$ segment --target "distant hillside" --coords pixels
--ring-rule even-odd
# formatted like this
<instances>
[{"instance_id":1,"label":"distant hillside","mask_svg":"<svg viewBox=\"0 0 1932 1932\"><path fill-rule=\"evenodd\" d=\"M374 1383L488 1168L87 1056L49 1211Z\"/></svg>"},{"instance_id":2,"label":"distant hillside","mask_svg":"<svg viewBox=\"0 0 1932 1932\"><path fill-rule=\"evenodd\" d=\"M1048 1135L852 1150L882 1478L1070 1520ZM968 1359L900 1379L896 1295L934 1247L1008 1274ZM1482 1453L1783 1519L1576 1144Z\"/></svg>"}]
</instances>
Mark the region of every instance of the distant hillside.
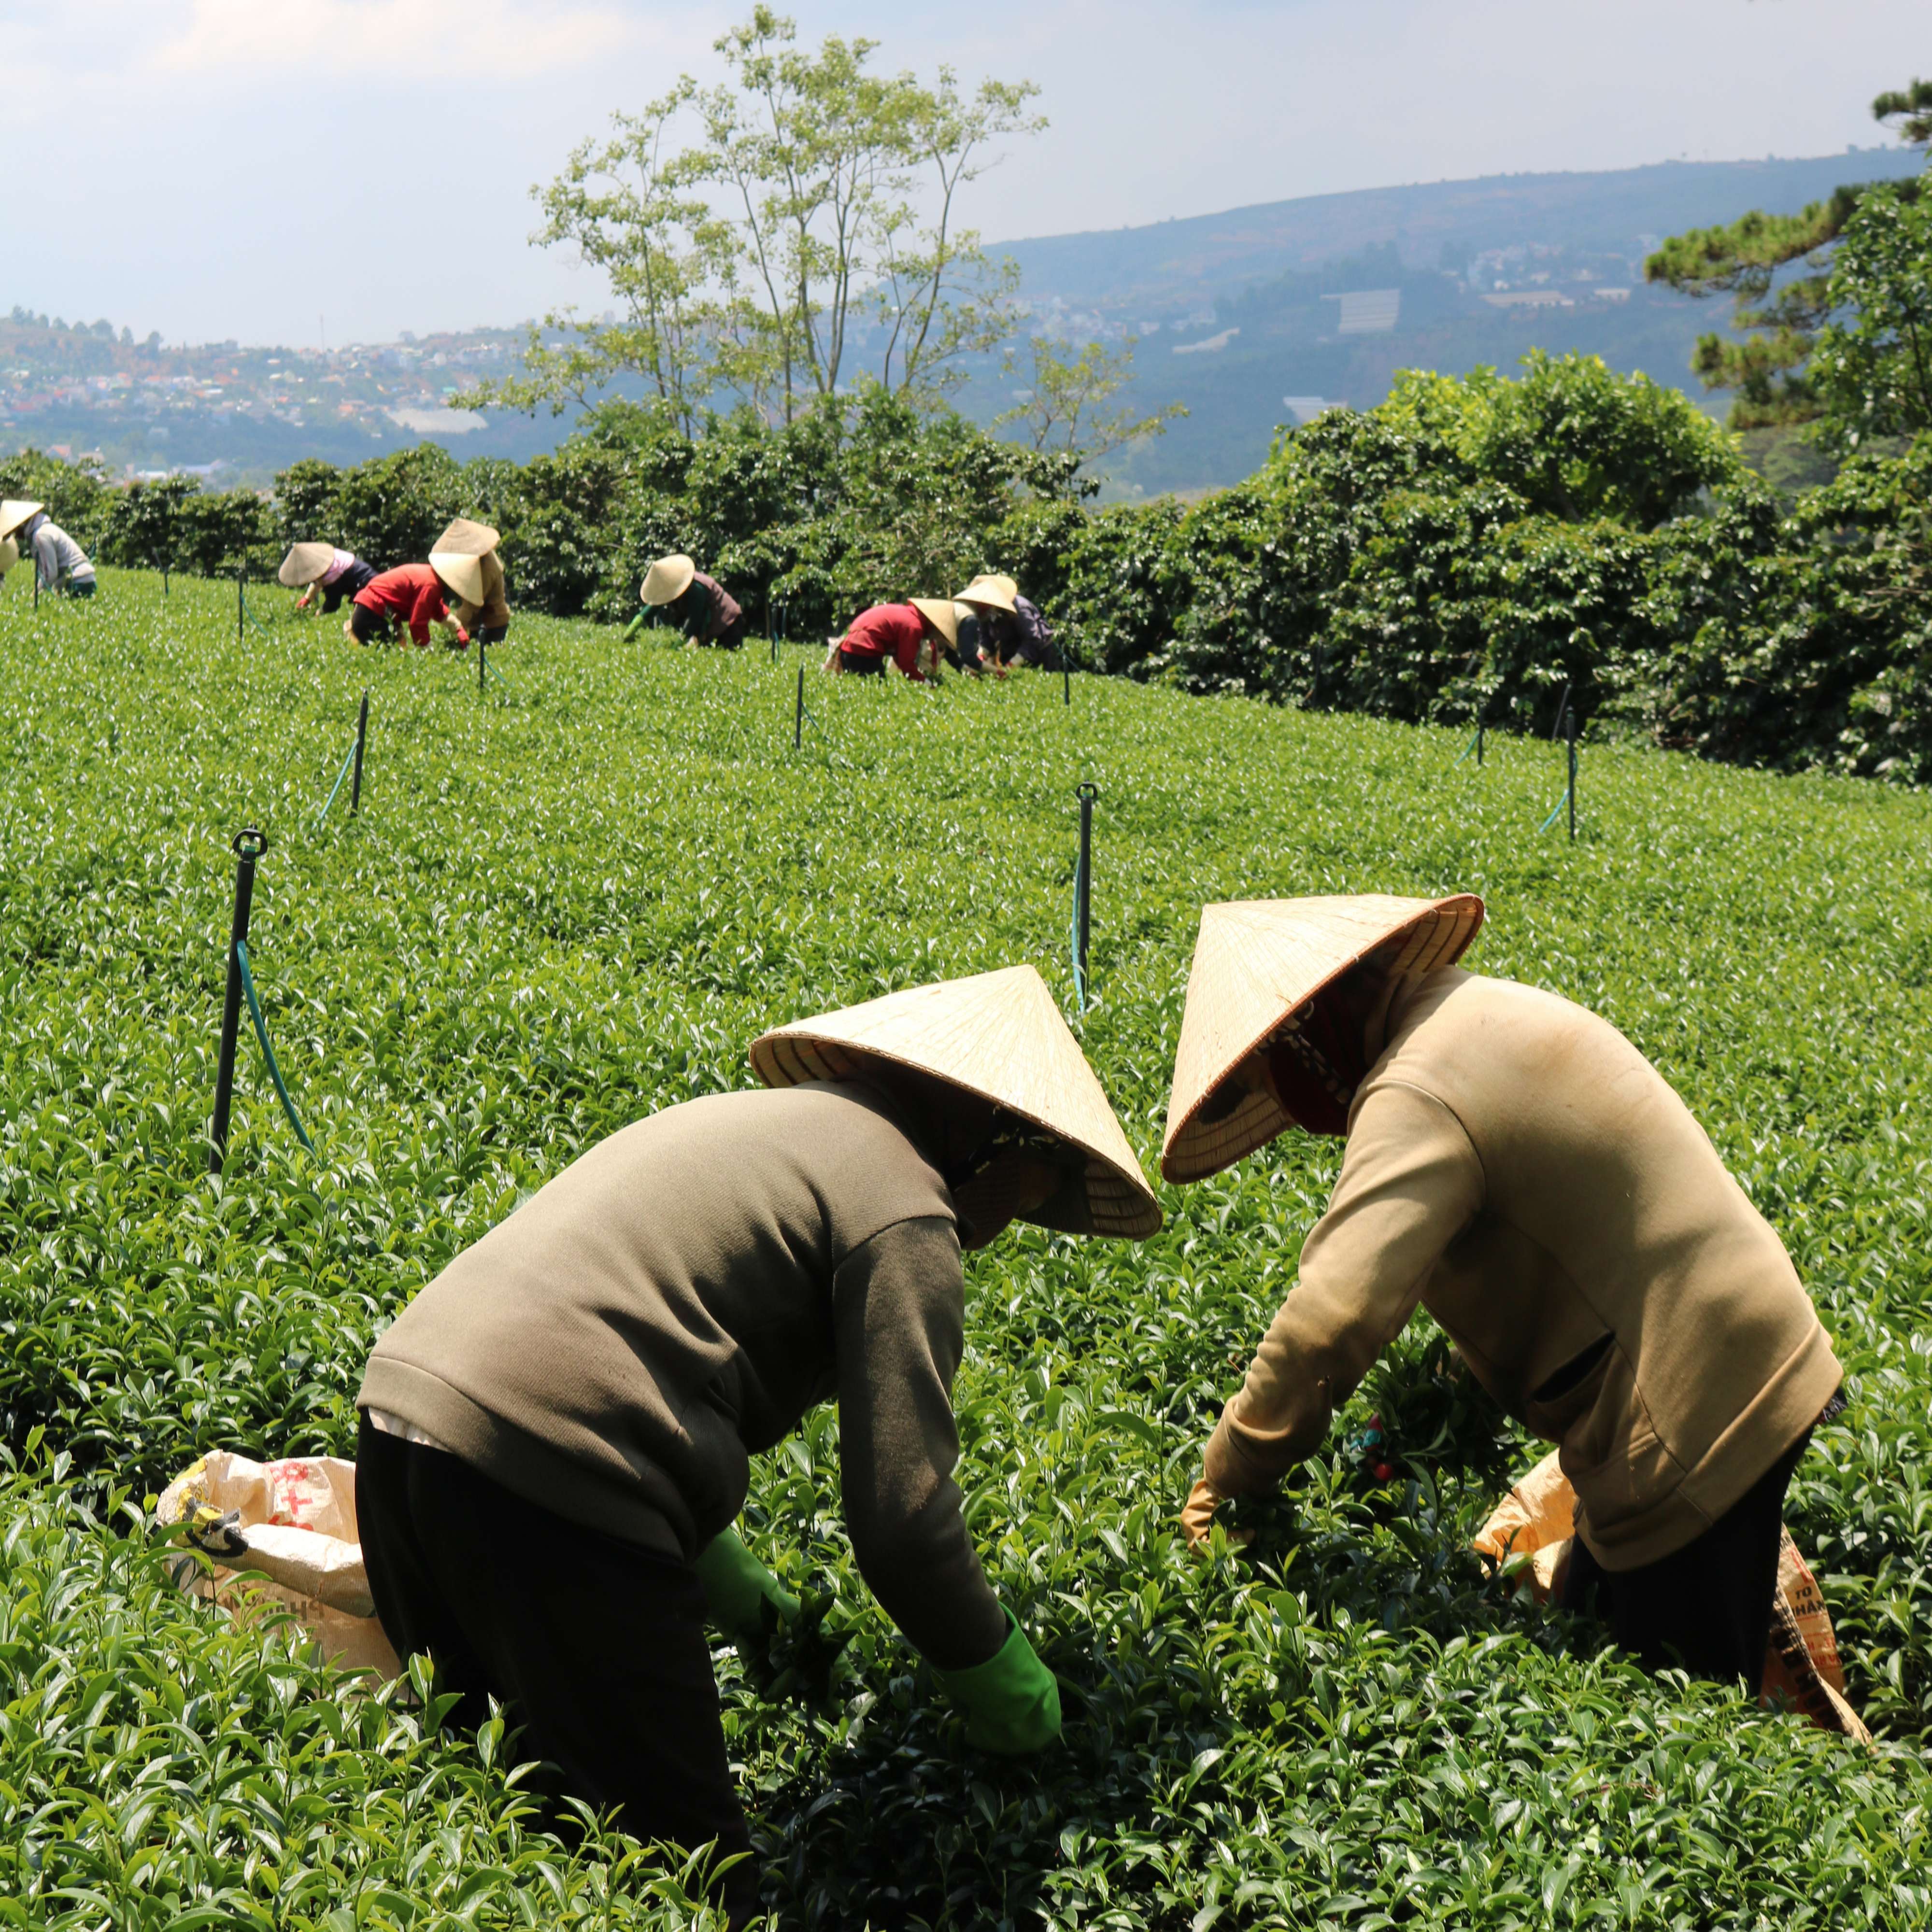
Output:
<instances>
[{"instance_id":1,"label":"distant hillside","mask_svg":"<svg viewBox=\"0 0 1932 1932\"><path fill-rule=\"evenodd\" d=\"M1458 268L1483 250L1540 243L1586 254L1639 255L1643 238L1729 220L1753 208L1797 208L1848 181L1894 178L1915 172L1922 158L1894 146L1818 158L1728 162L1669 162L1617 171L1501 176L1303 197L1137 227L1006 242L996 248L1020 264L1027 292L1107 309L1218 296L1236 286L1390 244L1411 268Z\"/></svg>"},{"instance_id":2,"label":"distant hillside","mask_svg":"<svg viewBox=\"0 0 1932 1932\"><path fill-rule=\"evenodd\" d=\"M1920 158L1903 148L1871 148L1813 159L1670 164L1607 172L1506 176L1288 200L1136 228L1015 241L998 246L1019 264L1034 326L1081 341L1138 336L1134 401L1147 410L1179 400L1191 414L1120 465L1109 490L1125 496L1207 488L1236 482L1263 460L1276 428L1333 401L1371 406L1403 366L1462 374L1480 363L1510 368L1528 348L1584 350L1697 393L1687 361L1697 334L1726 324L1729 304L1697 302L1643 285L1642 257L1663 236L1762 208L1794 210L1845 182L1912 173ZM328 352L214 344L171 348L101 322L73 324L17 308L0 320L0 455L29 443L68 454L93 452L124 475L190 466L229 481L262 482L305 454L348 463L427 437L467 456L530 457L560 442L575 416L457 417L447 407L452 391L503 368L521 346L521 331L487 328ZM1013 401L1015 382L994 359L978 367L957 400L983 422Z\"/></svg>"},{"instance_id":3,"label":"distant hillside","mask_svg":"<svg viewBox=\"0 0 1932 1932\"><path fill-rule=\"evenodd\" d=\"M1795 209L1846 183L1916 172L1923 158L1903 148L1873 148L1816 158L1726 163L1669 163L1609 172L1507 176L1303 198L1131 229L1005 242L1038 324L1078 340L1139 335L1135 400L1143 408L1180 400L1191 414L1132 456L1115 478L1128 494L1209 487L1235 481L1263 460L1275 427L1329 402L1369 406L1381 399L1396 368L1420 366L1459 374L1483 363L1510 368L1530 348L1584 351L1684 388L1720 412L1690 376L1687 360L1698 333L1726 326L1729 304L1699 302L1643 284L1642 259L1664 235L1735 218L1751 208ZM1011 400L1013 382L990 368L977 371L963 405L984 420Z\"/></svg>"}]
</instances>

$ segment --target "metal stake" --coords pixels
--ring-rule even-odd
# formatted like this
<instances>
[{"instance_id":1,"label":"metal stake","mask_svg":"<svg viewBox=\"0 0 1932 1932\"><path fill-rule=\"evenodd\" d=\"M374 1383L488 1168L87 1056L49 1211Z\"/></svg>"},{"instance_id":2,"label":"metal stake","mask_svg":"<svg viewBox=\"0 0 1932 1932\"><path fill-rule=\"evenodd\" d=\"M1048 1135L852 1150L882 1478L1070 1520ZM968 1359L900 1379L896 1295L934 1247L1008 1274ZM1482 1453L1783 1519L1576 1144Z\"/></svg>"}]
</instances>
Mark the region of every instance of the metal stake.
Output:
<instances>
[{"instance_id":1,"label":"metal stake","mask_svg":"<svg viewBox=\"0 0 1932 1932\"><path fill-rule=\"evenodd\" d=\"M1077 923L1081 975L1083 982L1089 980L1092 872L1091 857L1092 808L1098 795L1097 788L1090 782L1083 782L1076 789L1080 812L1079 870L1077 875Z\"/></svg>"},{"instance_id":2,"label":"metal stake","mask_svg":"<svg viewBox=\"0 0 1932 1932\"><path fill-rule=\"evenodd\" d=\"M1550 738L1553 742L1563 735L1564 722L1569 710L1569 703L1572 686L1567 681L1564 688Z\"/></svg>"},{"instance_id":3,"label":"metal stake","mask_svg":"<svg viewBox=\"0 0 1932 1932\"><path fill-rule=\"evenodd\" d=\"M349 812L353 817L358 811L362 774L369 704L369 692L365 688L361 700L352 780L352 793Z\"/></svg>"},{"instance_id":4,"label":"metal stake","mask_svg":"<svg viewBox=\"0 0 1932 1932\"><path fill-rule=\"evenodd\" d=\"M269 849L267 836L258 829L248 826L236 835L230 846L238 860L218 1066L217 1084L211 1127L209 1172L217 1175L222 1172L227 1146L236 1054L242 992L238 943L246 943L256 862Z\"/></svg>"},{"instance_id":5,"label":"metal stake","mask_svg":"<svg viewBox=\"0 0 1932 1932\"><path fill-rule=\"evenodd\" d=\"M801 662L798 670L797 692L795 712L795 749L801 748L802 742L802 723L804 712L804 668Z\"/></svg>"},{"instance_id":6,"label":"metal stake","mask_svg":"<svg viewBox=\"0 0 1932 1932\"><path fill-rule=\"evenodd\" d=\"M485 692L486 642L479 625L476 637L479 674L479 689L480 697Z\"/></svg>"},{"instance_id":7,"label":"metal stake","mask_svg":"<svg viewBox=\"0 0 1932 1932\"><path fill-rule=\"evenodd\" d=\"M1479 767L1483 766L1484 760L1485 740L1486 726L1485 718L1479 715L1478 730L1476 742L1476 761Z\"/></svg>"},{"instance_id":8,"label":"metal stake","mask_svg":"<svg viewBox=\"0 0 1932 1932\"><path fill-rule=\"evenodd\" d=\"M244 644L245 615L244 597L244 571L238 566L237 579L237 632L238 644Z\"/></svg>"},{"instance_id":9,"label":"metal stake","mask_svg":"<svg viewBox=\"0 0 1932 1932\"><path fill-rule=\"evenodd\" d=\"M1569 836L1572 842L1575 841L1576 826L1576 790L1578 764L1577 720L1573 712L1570 716L1567 745L1567 791Z\"/></svg>"}]
</instances>

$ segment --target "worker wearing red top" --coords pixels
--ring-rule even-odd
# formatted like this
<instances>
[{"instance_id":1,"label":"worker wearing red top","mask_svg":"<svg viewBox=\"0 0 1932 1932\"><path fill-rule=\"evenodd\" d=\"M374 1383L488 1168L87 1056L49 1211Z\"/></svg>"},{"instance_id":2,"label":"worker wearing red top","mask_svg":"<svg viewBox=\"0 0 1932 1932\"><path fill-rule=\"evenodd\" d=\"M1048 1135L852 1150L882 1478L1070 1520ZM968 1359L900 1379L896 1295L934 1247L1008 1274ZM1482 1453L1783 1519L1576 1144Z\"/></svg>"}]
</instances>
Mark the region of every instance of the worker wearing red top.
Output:
<instances>
[{"instance_id":1,"label":"worker wearing red top","mask_svg":"<svg viewBox=\"0 0 1932 1932\"><path fill-rule=\"evenodd\" d=\"M355 596L344 634L366 645L386 634L392 620L407 626L411 640L419 647L427 646L432 623L449 635L456 647L467 646L468 633L449 616L447 598L456 594L429 564L411 563L378 574Z\"/></svg>"},{"instance_id":2,"label":"worker wearing red top","mask_svg":"<svg viewBox=\"0 0 1932 1932\"><path fill-rule=\"evenodd\" d=\"M903 602L877 605L863 611L826 656L825 670L882 676L888 658L910 680L924 682L928 672L935 674L941 652L957 648L957 622L951 600L912 598Z\"/></svg>"}]
</instances>

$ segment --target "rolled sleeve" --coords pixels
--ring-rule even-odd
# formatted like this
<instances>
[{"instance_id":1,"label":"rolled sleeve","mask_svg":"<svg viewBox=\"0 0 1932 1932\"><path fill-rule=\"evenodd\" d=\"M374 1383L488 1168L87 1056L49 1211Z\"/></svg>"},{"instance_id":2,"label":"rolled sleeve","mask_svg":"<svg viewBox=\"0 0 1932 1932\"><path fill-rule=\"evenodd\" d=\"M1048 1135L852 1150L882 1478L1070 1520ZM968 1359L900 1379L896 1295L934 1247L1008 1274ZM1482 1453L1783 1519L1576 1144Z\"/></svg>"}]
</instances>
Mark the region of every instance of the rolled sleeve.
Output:
<instances>
[{"instance_id":1,"label":"rolled sleeve","mask_svg":"<svg viewBox=\"0 0 1932 1932\"><path fill-rule=\"evenodd\" d=\"M1418 1088L1393 1084L1372 1090L1356 1112L1340 1175L1327 1210L1303 1246L1298 1284L1270 1325L1240 1389L1227 1405L1208 1449L1206 1474L1214 1487L1231 1496L1271 1488L1289 1466L1316 1450L1327 1436L1335 1407L1353 1392L1380 1352L1407 1322L1443 1252L1482 1208L1484 1190L1480 1163L1462 1126L1445 1105Z\"/></svg>"},{"instance_id":2,"label":"rolled sleeve","mask_svg":"<svg viewBox=\"0 0 1932 1932\"><path fill-rule=\"evenodd\" d=\"M964 1280L957 1235L951 1222L934 1216L894 1224L855 1250L835 1273L834 1291L843 1504L855 1559L870 1589L907 1638L939 1669L956 1670L980 1664L996 1652L1008 1634L1005 1615L985 1578L963 1525L961 1494L951 1475L960 1453L950 1390L963 1351Z\"/></svg>"}]
</instances>

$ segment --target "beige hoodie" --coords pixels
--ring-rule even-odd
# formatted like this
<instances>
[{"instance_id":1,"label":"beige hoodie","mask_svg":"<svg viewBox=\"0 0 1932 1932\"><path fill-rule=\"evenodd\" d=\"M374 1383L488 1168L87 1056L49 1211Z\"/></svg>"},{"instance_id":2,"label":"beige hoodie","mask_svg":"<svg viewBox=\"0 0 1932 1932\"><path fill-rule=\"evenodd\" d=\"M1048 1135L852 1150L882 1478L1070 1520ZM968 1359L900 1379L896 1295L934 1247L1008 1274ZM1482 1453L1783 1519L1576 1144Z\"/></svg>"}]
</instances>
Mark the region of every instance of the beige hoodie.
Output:
<instances>
[{"instance_id":1,"label":"beige hoodie","mask_svg":"<svg viewBox=\"0 0 1932 1932\"><path fill-rule=\"evenodd\" d=\"M1615 1028L1557 995L1447 968L1402 986L1390 1012L1388 1046L1356 1094L1342 1172L1327 1211L1303 1246L1298 1286L1280 1311L1209 1444L1207 1480L1230 1496L1264 1490L1324 1441L1333 1414L1421 1302L1452 1337L1484 1386L1537 1434L1561 1445L1562 1468L1578 1493L1578 1531L1606 1570L1627 1570L1660 1559L1690 1543L1739 1498L1816 1419L1841 1377L1830 1342L1777 1236L1751 1205L1680 1098ZM1608 1337L1603 1355L1578 1385L1552 1397L1545 1387L1561 1368Z\"/></svg>"}]
</instances>

